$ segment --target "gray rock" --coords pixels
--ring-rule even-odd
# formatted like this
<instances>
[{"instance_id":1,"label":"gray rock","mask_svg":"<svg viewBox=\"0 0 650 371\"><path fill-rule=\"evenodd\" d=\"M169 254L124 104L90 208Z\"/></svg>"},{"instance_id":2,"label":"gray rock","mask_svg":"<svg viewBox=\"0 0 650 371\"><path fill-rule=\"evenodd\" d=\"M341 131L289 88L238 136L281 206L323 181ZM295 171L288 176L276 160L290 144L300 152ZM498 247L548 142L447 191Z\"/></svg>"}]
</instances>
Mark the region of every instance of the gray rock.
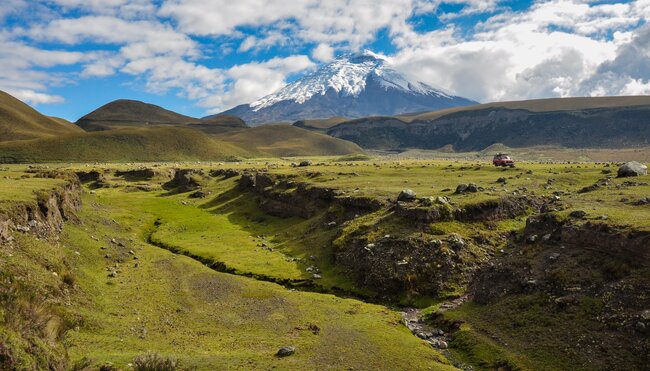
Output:
<instances>
[{"instance_id":1,"label":"gray rock","mask_svg":"<svg viewBox=\"0 0 650 371\"><path fill-rule=\"evenodd\" d=\"M403 189L398 196L397 200L400 201L412 201L416 199L416 194L413 190L409 189Z\"/></svg>"},{"instance_id":2,"label":"gray rock","mask_svg":"<svg viewBox=\"0 0 650 371\"><path fill-rule=\"evenodd\" d=\"M471 192L474 193L478 191L479 189L476 184L472 183L470 183L467 188L467 192Z\"/></svg>"},{"instance_id":3,"label":"gray rock","mask_svg":"<svg viewBox=\"0 0 650 371\"><path fill-rule=\"evenodd\" d=\"M582 219L587 215L585 211L579 210L574 210L576 211L572 211L569 215L570 217L578 219Z\"/></svg>"},{"instance_id":4,"label":"gray rock","mask_svg":"<svg viewBox=\"0 0 650 371\"><path fill-rule=\"evenodd\" d=\"M504 177L499 177L496 182L498 183L502 183L503 184L507 183L507 179Z\"/></svg>"},{"instance_id":5,"label":"gray rock","mask_svg":"<svg viewBox=\"0 0 650 371\"><path fill-rule=\"evenodd\" d=\"M467 245L466 244L460 236L456 234L452 234L447 240L448 244L454 249L459 249L463 248Z\"/></svg>"},{"instance_id":6,"label":"gray rock","mask_svg":"<svg viewBox=\"0 0 650 371\"><path fill-rule=\"evenodd\" d=\"M447 349L448 347L448 343L442 340L434 339L436 340L431 340L430 343L434 348L443 349Z\"/></svg>"},{"instance_id":7,"label":"gray rock","mask_svg":"<svg viewBox=\"0 0 650 371\"><path fill-rule=\"evenodd\" d=\"M308 160L303 160L305 161L301 161L298 165L299 167L303 167L310 166L312 165L312 161Z\"/></svg>"},{"instance_id":8,"label":"gray rock","mask_svg":"<svg viewBox=\"0 0 650 371\"><path fill-rule=\"evenodd\" d=\"M645 310L641 313L640 318L644 321L650 321L650 310Z\"/></svg>"},{"instance_id":9,"label":"gray rock","mask_svg":"<svg viewBox=\"0 0 650 371\"><path fill-rule=\"evenodd\" d=\"M194 192L189 195L190 198L203 198L207 197L207 194L204 192L199 190Z\"/></svg>"},{"instance_id":10,"label":"gray rock","mask_svg":"<svg viewBox=\"0 0 650 371\"><path fill-rule=\"evenodd\" d=\"M459 184L456 188L455 193L459 194L467 191L468 185L466 184Z\"/></svg>"},{"instance_id":11,"label":"gray rock","mask_svg":"<svg viewBox=\"0 0 650 371\"><path fill-rule=\"evenodd\" d=\"M292 346L284 346L286 347L282 347L277 351L276 356L279 357L286 357L294 354L295 352L295 348Z\"/></svg>"},{"instance_id":12,"label":"gray rock","mask_svg":"<svg viewBox=\"0 0 650 371\"><path fill-rule=\"evenodd\" d=\"M447 197L437 196L434 201L435 203L443 205L447 205L449 204L449 200Z\"/></svg>"},{"instance_id":13,"label":"gray rock","mask_svg":"<svg viewBox=\"0 0 650 371\"><path fill-rule=\"evenodd\" d=\"M636 176L647 175L647 166L636 161L632 161L624 164L619 167L617 175L619 177L631 177Z\"/></svg>"}]
</instances>

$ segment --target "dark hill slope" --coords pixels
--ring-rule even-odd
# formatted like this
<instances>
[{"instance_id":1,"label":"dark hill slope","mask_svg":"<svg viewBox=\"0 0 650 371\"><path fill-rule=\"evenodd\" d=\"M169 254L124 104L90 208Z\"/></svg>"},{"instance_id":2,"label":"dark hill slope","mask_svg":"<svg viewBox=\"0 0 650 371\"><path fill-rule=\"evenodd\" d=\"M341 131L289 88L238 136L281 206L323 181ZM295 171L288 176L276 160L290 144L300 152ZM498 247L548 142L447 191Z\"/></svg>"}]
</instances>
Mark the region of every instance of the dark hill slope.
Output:
<instances>
[{"instance_id":1,"label":"dark hill slope","mask_svg":"<svg viewBox=\"0 0 650 371\"><path fill-rule=\"evenodd\" d=\"M203 119L199 119L179 114L156 105L132 100L116 100L101 107L79 119L76 123L86 131L98 131L125 128L147 128L163 126L180 126L184 127L190 125L194 128L210 134L227 131L231 128L239 128L246 127L246 123L238 117L228 115L216 116Z\"/></svg>"},{"instance_id":2,"label":"dark hill slope","mask_svg":"<svg viewBox=\"0 0 650 371\"><path fill-rule=\"evenodd\" d=\"M92 131L107 130L115 128L134 127L145 127L197 123L201 120L191 117L182 115L155 105L133 100L120 99L109 103L82 117L75 123L87 131Z\"/></svg>"},{"instance_id":3,"label":"dark hill slope","mask_svg":"<svg viewBox=\"0 0 650 371\"><path fill-rule=\"evenodd\" d=\"M403 115L395 116L404 121L425 120L432 120L456 112L494 108L519 109L527 110L533 112L568 111L572 111L599 108L615 108L639 106L650 106L650 96L608 96L606 97L580 97L558 98L534 99L530 100L495 102L461 107L457 107L415 114Z\"/></svg>"},{"instance_id":4,"label":"dark hill slope","mask_svg":"<svg viewBox=\"0 0 650 371\"><path fill-rule=\"evenodd\" d=\"M53 137L83 131L76 126L62 119L51 118L43 115L26 104L12 96L4 92L0 91L0 142L18 140Z\"/></svg>"},{"instance_id":5,"label":"dark hill slope","mask_svg":"<svg viewBox=\"0 0 650 371\"><path fill-rule=\"evenodd\" d=\"M572 148L619 148L648 146L650 138L650 97L617 97L616 99L600 98L582 98L570 101L554 100L556 104L543 99L544 106L537 105L541 100L530 103L520 102L516 106L529 108L508 108L492 105L480 105L445 113L434 112L410 117L373 117L346 122L330 128L327 133L335 137L352 141L365 148L385 149L392 148L411 148L434 149L449 145L458 151L472 151L481 150L495 143L502 143L509 147L526 147L542 145L562 146ZM627 106L615 106L631 102L639 104ZM553 110L554 105L560 109Z\"/></svg>"},{"instance_id":6,"label":"dark hill slope","mask_svg":"<svg viewBox=\"0 0 650 371\"><path fill-rule=\"evenodd\" d=\"M341 123L346 122L350 120L349 118L341 117L332 117L327 119L317 119L301 120L297 121L292 124L293 126L309 130L320 132L324 132L332 127Z\"/></svg>"}]
</instances>

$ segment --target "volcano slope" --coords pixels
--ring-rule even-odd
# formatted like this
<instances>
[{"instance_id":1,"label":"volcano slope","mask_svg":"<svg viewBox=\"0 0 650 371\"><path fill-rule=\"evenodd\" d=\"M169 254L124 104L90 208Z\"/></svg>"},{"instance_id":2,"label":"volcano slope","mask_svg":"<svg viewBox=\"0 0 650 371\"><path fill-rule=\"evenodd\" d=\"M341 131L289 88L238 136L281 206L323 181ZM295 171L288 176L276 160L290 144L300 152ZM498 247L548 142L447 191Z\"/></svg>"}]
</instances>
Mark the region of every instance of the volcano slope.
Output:
<instances>
[{"instance_id":1,"label":"volcano slope","mask_svg":"<svg viewBox=\"0 0 650 371\"><path fill-rule=\"evenodd\" d=\"M603 369L642 368L647 362L648 332L648 243L650 223L647 177L614 179L616 165L588 163L558 164L524 163L513 169L498 169L476 162L398 161L315 158L301 166L282 160L233 163L114 165L59 168L56 172L75 172L84 185L83 207L75 213L81 223L67 222L56 247L63 268L45 263L45 272L71 273L56 294L73 305L61 308L62 318L70 318L50 343L58 345L60 363L125 366L137 356L151 351L180 360L182 367L208 369L225 365L229 368L420 368L473 367L477 369ZM420 307L423 321L440 330L442 338L428 334L411 335L392 307ZM34 239L29 232L8 228L18 238L2 246L4 255L22 250L20 239ZM280 359L272 356L279 346L296 346L296 354ZM25 169L13 166L3 170L18 185ZM396 197L405 188L411 188L418 197ZM33 169L23 180L37 179Z\"/></svg>"}]
</instances>

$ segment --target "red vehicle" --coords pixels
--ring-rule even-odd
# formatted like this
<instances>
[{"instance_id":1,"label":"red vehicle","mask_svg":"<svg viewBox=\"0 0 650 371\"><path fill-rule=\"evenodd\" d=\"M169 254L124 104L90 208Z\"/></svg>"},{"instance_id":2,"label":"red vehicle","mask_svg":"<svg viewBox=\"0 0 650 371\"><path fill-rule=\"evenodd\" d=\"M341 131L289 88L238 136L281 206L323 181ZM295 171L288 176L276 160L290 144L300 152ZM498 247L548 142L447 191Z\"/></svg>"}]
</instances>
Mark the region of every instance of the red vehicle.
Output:
<instances>
[{"instance_id":1,"label":"red vehicle","mask_svg":"<svg viewBox=\"0 0 650 371\"><path fill-rule=\"evenodd\" d=\"M493 162L494 166L504 166L514 167L515 165L514 161L511 158L508 154L502 153L498 153L493 157Z\"/></svg>"}]
</instances>

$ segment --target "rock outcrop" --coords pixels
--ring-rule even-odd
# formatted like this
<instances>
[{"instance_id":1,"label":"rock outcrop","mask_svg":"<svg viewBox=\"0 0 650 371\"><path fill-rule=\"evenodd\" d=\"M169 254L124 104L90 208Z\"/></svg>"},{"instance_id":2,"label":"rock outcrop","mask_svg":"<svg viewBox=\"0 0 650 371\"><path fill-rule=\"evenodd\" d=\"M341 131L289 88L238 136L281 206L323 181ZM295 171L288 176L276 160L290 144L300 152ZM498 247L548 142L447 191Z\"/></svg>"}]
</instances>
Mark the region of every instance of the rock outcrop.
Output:
<instances>
[{"instance_id":1,"label":"rock outcrop","mask_svg":"<svg viewBox=\"0 0 650 371\"><path fill-rule=\"evenodd\" d=\"M32 202L22 202L11 206L4 210L0 211L0 242L8 240L15 231L34 234L41 238L51 237L60 232L65 221L77 219L75 212L81 207L81 185L77 176L73 174L64 174L68 179L66 183L50 191L41 191L36 196L36 200ZM55 177L55 174L43 174L43 176Z\"/></svg>"},{"instance_id":2,"label":"rock outcrop","mask_svg":"<svg viewBox=\"0 0 650 371\"><path fill-rule=\"evenodd\" d=\"M619 167L617 175L619 177L631 177L638 176L647 175L647 166L636 161L632 161L624 164Z\"/></svg>"}]
</instances>

